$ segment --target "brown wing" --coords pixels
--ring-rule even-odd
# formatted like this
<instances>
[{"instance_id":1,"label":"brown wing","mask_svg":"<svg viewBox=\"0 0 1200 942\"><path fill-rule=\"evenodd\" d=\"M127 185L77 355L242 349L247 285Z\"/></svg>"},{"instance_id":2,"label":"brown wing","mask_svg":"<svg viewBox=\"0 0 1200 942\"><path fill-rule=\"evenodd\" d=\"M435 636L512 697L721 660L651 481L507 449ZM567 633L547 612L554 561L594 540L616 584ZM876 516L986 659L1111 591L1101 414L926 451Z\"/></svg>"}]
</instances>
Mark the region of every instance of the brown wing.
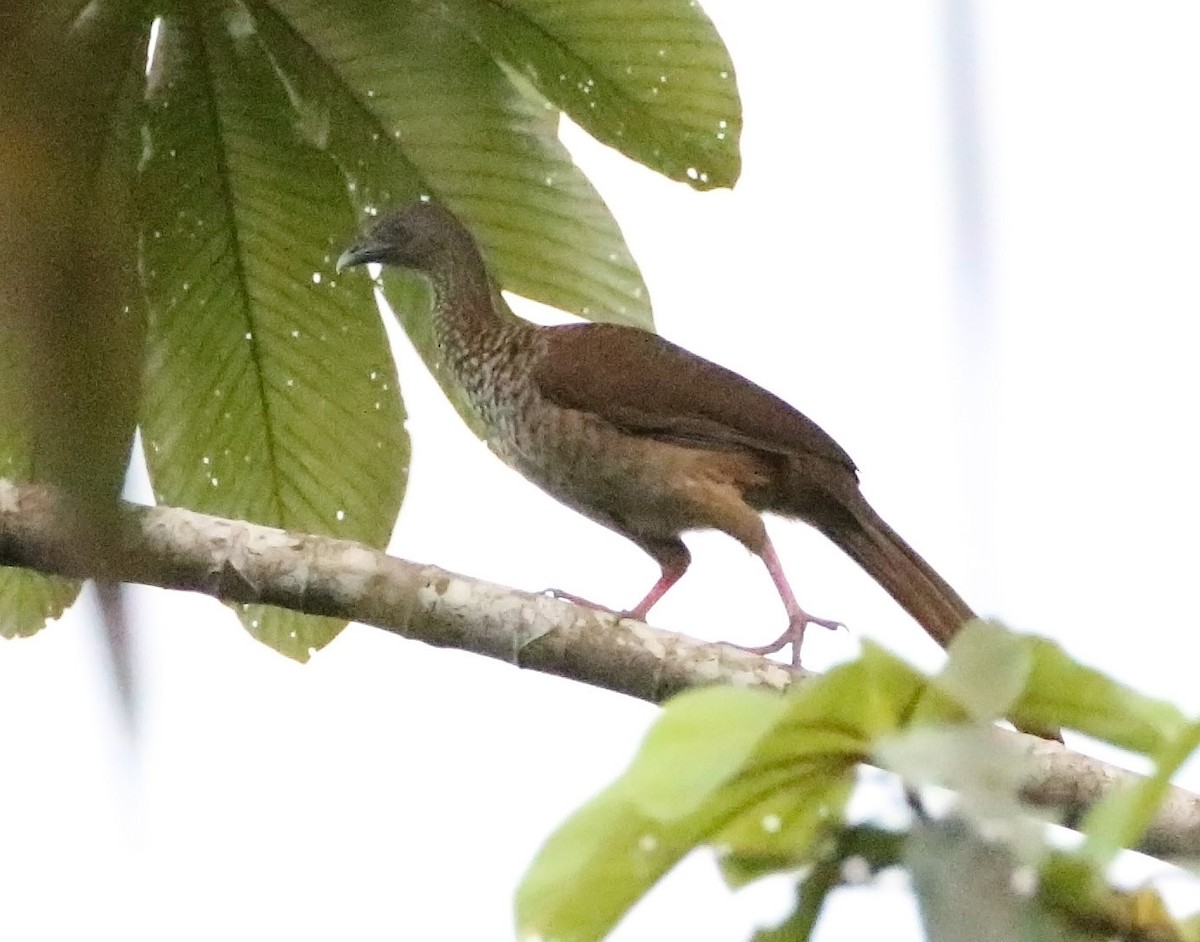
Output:
<instances>
[{"instance_id":1,"label":"brown wing","mask_svg":"<svg viewBox=\"0 0 1200 942\"><path fill-rule=\"evenodd\" d=\"M847 453L819 426L778 397L728 369L704 359L652 333L620 325L580 324L557 327L547 334L549 355L541 360L532 378L546 398L565 407L593 413L618 426L642 434L706 447L739 446L775 454L813 454L856 470Z\"/></svg>"}]
</instances>

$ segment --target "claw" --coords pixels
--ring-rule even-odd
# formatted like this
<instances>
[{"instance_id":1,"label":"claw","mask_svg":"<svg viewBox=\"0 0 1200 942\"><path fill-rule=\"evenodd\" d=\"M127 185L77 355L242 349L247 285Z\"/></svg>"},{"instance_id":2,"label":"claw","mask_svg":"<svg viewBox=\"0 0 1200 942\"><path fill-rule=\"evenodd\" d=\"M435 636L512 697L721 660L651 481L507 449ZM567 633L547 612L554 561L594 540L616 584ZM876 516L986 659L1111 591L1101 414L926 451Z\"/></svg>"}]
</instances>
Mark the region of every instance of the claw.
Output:
<instances>
[{"instance_id":1,"label":"claw","mask_svg":"<svg viewBox=\"0 0 1200 942\"><path fill-rule=\"evenodd\" d=\"M543 596L570 602L577 605L599 611L617 614L624 614L614 612L614 610L606 606L601 605L579 596L556 588L547 588L542 590L539 594Z\"/></svg>"},{"instance_id":2,"label":"claw","mask_svg":"<svg viewBox=\"0 0 1200 942\"><path fill-rule=\"evenodd\" d=\"M763 646L730 645L739 649L762 656L778 652L788 645L792 645L792 667L801 667L800 653L805 630L810 623L831 630L835 630L846 627L839 621L812 616L801 610L797 610L792 616L787 629L775 640Z\"/></svg>"}]
</instances>

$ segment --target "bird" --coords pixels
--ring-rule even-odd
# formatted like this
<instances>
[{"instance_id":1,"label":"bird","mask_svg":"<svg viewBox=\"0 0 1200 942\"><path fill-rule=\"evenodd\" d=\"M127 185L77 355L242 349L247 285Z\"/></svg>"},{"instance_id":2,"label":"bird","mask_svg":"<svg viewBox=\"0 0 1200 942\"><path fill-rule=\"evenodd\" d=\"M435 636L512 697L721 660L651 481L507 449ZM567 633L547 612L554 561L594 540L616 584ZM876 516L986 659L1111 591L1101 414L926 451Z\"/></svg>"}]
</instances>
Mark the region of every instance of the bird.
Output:
<instances>
[{"instance_id":1,"label":"bird","mask_svg":"<svg viewBox=\"0 0 1200 942\"><path fill-rule=\"evenodd\" d=\"M465 399L495 455L557 500L635 543L659 565L660 576L639 603L621 614L641 621L686 572L692 559L681 534L713 528L734 538L763 562L783 603L789 622L778 639L745 649L765 656L791 645L791 662L797 667L806 626L842 627L838 621L811 616L797 601L763 522L764 512L800 520L820 531L871 576L944 648L975 614L957 592L874 511L861 492L857 467L843 448L817 424L767 389L652 332L621 324L587 323L541 326L517 317L502 298L471 232L440 202L424 198L381 213L335 263L338 271L372 262L415 272L431 284L433 329L442 368ZM592 604L564 592L567 599Z\"/></svg>"}]
</instances>

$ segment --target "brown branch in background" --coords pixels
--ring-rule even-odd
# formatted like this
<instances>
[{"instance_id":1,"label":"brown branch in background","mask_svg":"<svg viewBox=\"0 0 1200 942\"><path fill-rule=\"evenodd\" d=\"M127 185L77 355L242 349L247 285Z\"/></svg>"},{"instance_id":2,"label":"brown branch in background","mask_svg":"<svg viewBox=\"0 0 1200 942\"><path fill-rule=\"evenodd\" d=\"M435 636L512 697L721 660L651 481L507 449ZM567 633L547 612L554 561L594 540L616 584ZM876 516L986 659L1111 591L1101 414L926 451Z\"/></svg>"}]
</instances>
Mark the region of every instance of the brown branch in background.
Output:
<instances>
[{"instance_id":1,"label":"brown branch in background","mask_svg":"<svg viewBox=\"0 0 1200 942\"><path fill-rule=\"evenodd\" d=\"M168 507L125 506L120 553L108 573L121 581L206 593L229 602L271 604L298 611L362 622L431 645L461 649L658 703L687 688L723 683L781 690L810 674L728 646L708 643L545 596L516 591L429 566L402 560L352 541L285 531ZM54 493L48 487L0 481L0 564L85 579ZM1001 735L1019 737L1031 763L1022 793L1029 803L1062 812L1070 822L1115 787L1138 778L1131 772L1031 736L998 730ZM1159 856L1200 856L1200 797L1174 787L1138 849Z\"/></svg>"}]
</instances>

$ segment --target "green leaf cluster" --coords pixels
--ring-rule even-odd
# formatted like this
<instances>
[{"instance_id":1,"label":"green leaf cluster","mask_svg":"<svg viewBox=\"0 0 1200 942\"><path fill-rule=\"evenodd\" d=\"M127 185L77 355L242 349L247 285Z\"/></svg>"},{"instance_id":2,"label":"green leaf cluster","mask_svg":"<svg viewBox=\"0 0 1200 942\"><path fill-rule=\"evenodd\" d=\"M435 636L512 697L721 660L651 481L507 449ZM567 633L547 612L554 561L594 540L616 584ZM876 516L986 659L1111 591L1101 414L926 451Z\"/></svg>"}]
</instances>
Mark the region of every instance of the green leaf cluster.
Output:
<instances>
[{"instance_id":1,"label":"green leaf cluster","mask_svg":"<svg viewBox=\"0 0 1200 942\"><path fill-rule=\"evenodd\" d=\"M627 772L551 835L531 866L517 894L517 921L523 937L578 941L600 939L682 857L699 846L712 848L731 887L773 872L797 875L796 908L781 926L758 932L760 942L808 939L827 895L840 885L896 866L909 872L930 939L1101 939L1122 932L1167 939L1200 939L1189 926L1171 921L1154 892L1118 893L1103 878L1117 850L1135 845L1160 804L1170 776L1197 745L1200 729L1170 705L1139 694L1073 661L1052 642L1011 634L994 623L971 623L955 642L942 673L929 677L872 644L859 657L782 695L725 687L689 692L668 703ZM995 719L1041 728L1067 727L1146 756L1155 763L1155 774L1098 802L1080 824L1086 840L1077 851L1060 851L1047 841L1047 829L1019 797L1029 759L992 727ZM846 803L863 762L895 772L897 805L908 810L908 827L888 828L846 819ZM950 810L934 815L924 796L929 785L954 790Z\"/></svg>"},{"instance_id":2,"label":"green leaf cluster","mask_svg":"<svg viewBox=\"0 0 1200 942\"><path fill-rule=\"evenodd\" d=\"M557 140L561 114L650 168L701 189L732 185L738 176L741 117L732 64L710 21L692 0L445 0L166 0L11 0L0 25L0 95L28 105L29 121L5 118L0 192L22 209L7 216L0 236L31 251L7 253L0 359L8 380L0 390L0 473L96 490L111 506L138 426L155 495L162 502L253 522L386 544L403 497L410 452L398 379L370 283L356 274L340 278L332 264L364 220L388 205L431 194L451 207L478 237L498 286L586 317L651 325L646 287L606 206ZM0 569L0 632L25 635L68 602L73 590L41 577ZM340 623L254 606L240 614L254 636L300 660L333 638ZM423 295L413 284L394 282L385 289L422 354L436 368ZM91 259L103 276L74 291L63 275ZM72 409L32 393L49 387L69 391ZM47 468L57 446L62 474Z\"/></svg>"}]
</instances>

